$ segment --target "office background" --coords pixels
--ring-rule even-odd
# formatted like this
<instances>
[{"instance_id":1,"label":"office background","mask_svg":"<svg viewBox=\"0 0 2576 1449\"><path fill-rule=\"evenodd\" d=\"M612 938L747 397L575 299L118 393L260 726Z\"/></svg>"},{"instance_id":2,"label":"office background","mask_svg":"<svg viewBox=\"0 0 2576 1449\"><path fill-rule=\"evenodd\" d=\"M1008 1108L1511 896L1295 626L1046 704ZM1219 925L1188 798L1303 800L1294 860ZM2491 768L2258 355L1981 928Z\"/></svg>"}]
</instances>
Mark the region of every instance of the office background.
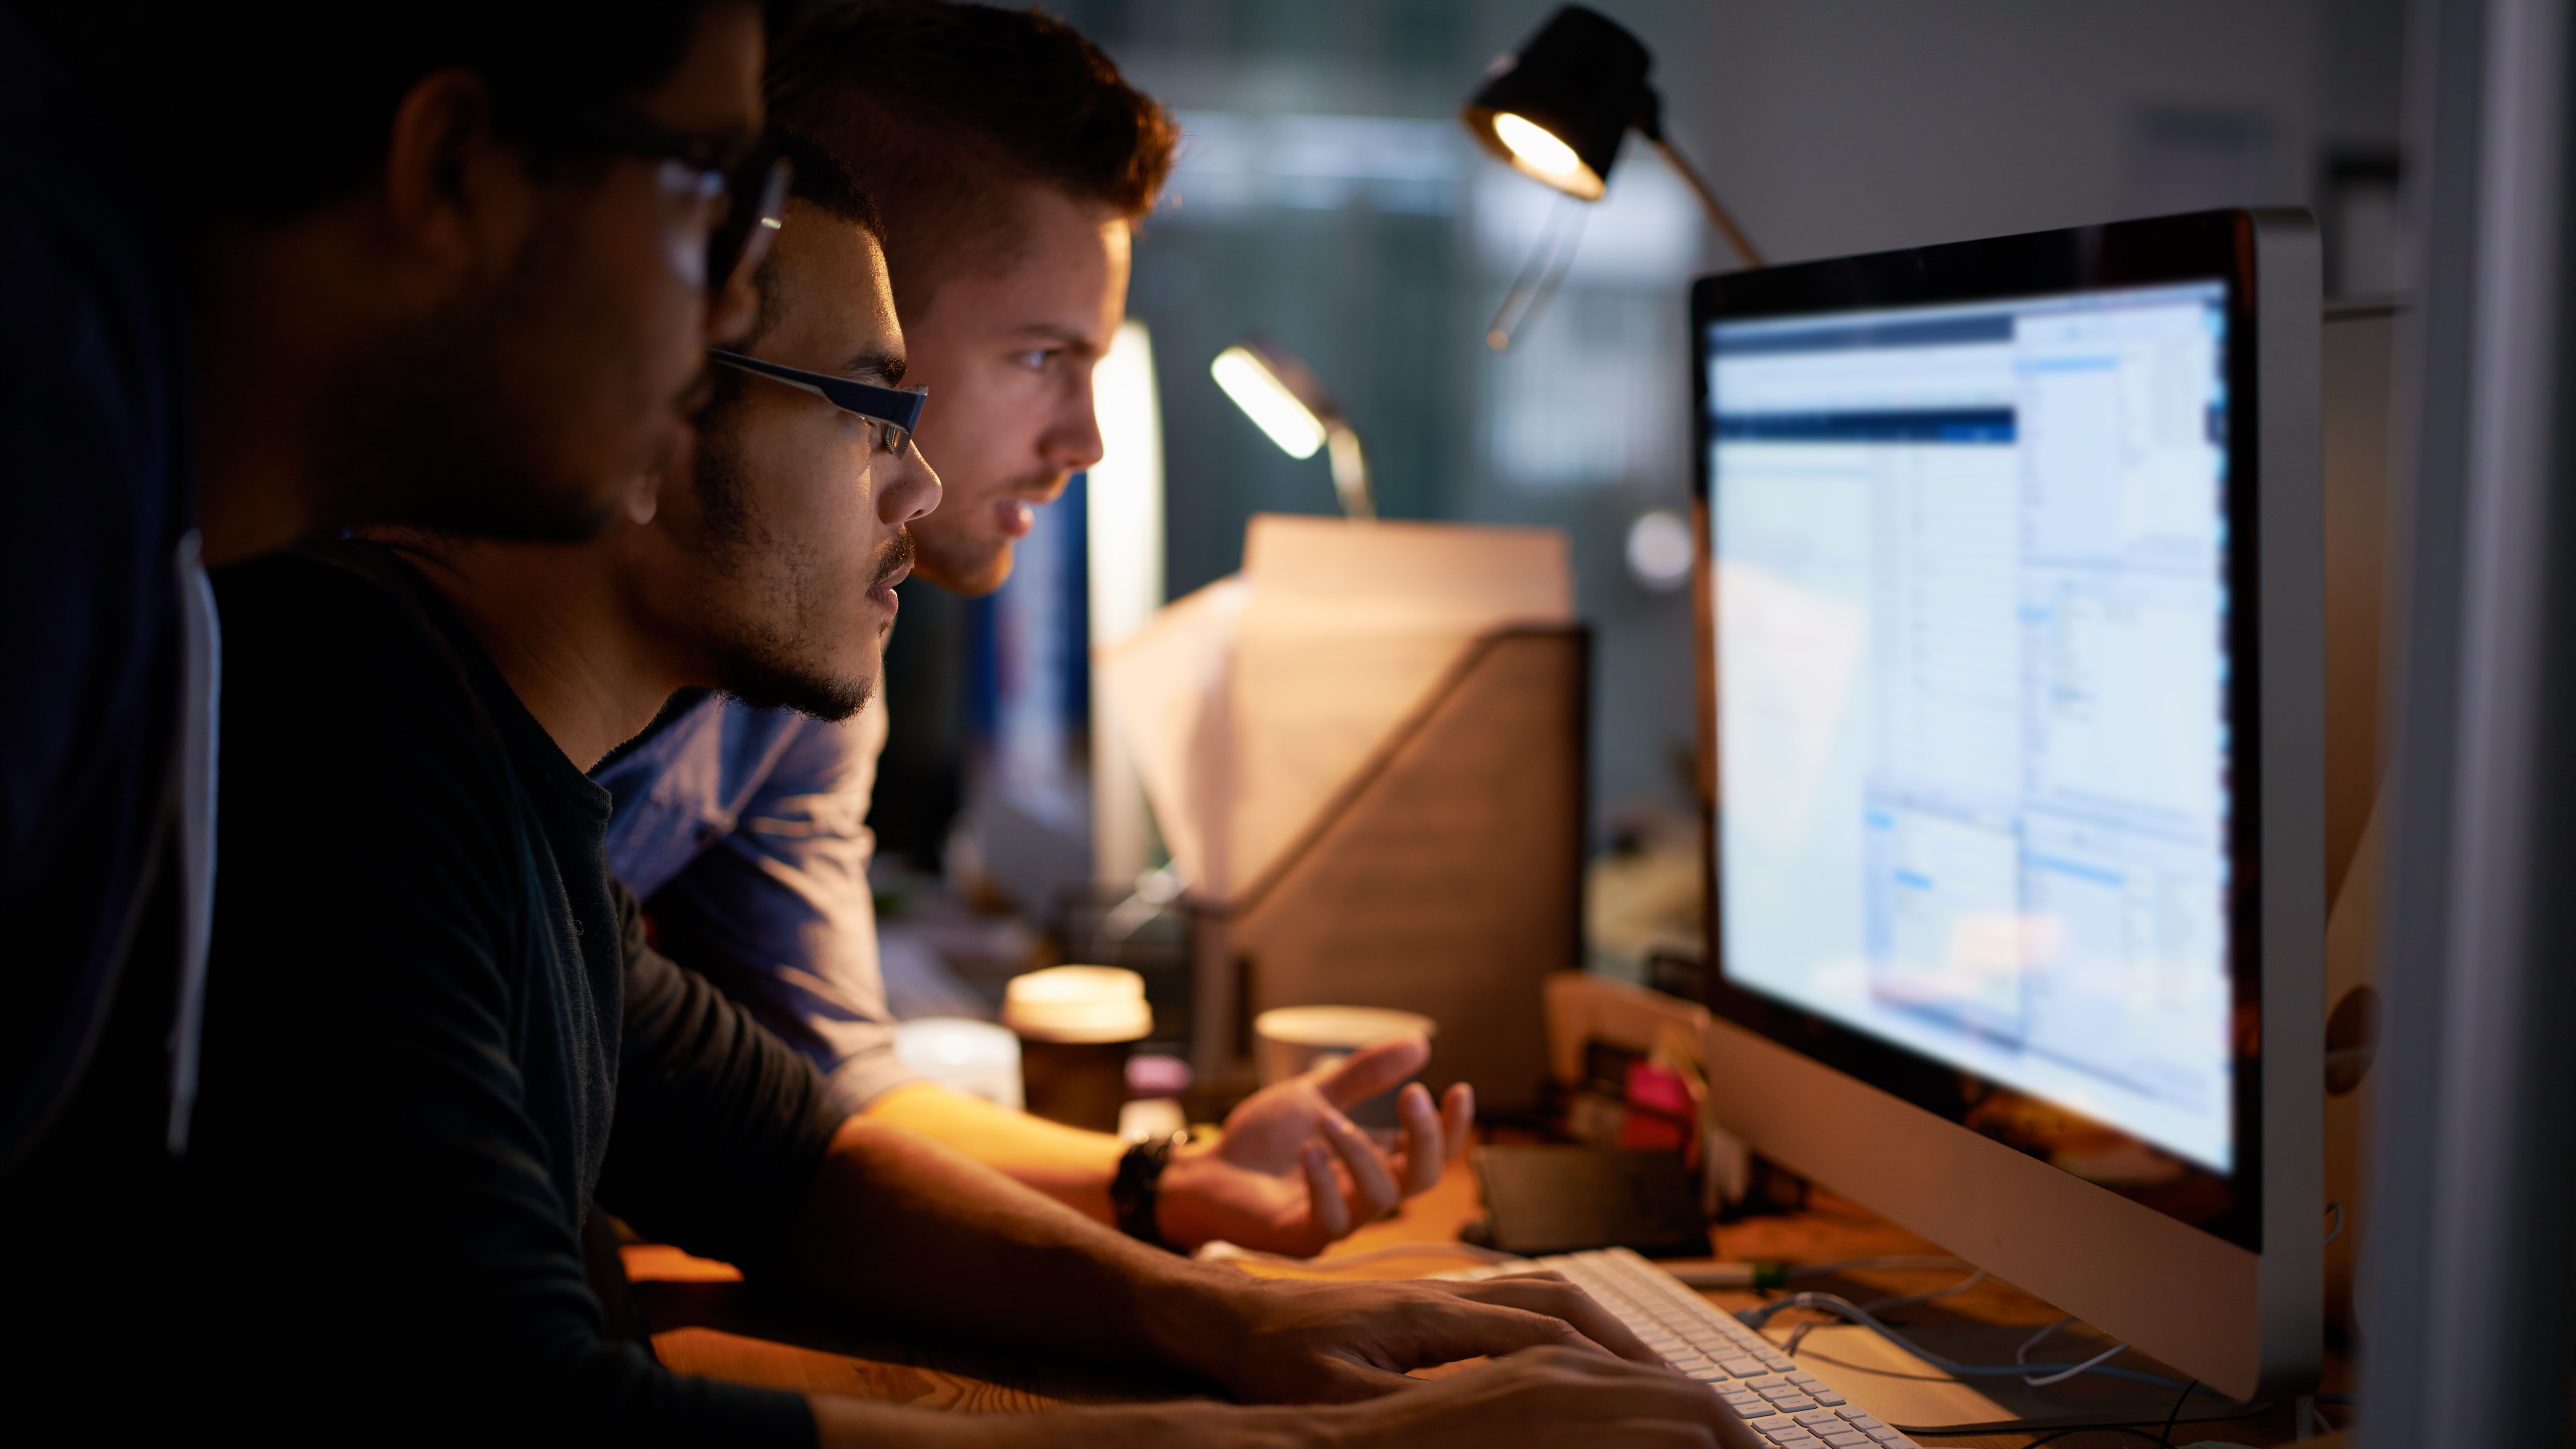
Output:
<instances>
[{"instance_id":1,"label":"office background","mask_svg":"<svg viewBox=\"0 0 2576 1449\"><path fill-rule=\"evenodd\" d=\"M1478 153L1454 117L1478 73L1548 13L1546 0L1064 0L1051 7L1102 44L1130 78L1179 112L1186 134L1167 198L1139 237L1129 315L1149 327L1157 360L1166 476L1165 587L1172 598L1235 570L1252 513L1336 510L1323 459L1289 460L1224 399L1206 362L1244 332L1266 332L1315 367L1370 444L1384 516L1546 525L1571 537L1581 617L1593 628L1592 847L1611 851L1687 827L1692 700L1689 594L1640 578L1625 553L1639 515L1688 505L1684 299L1690 276L1730 262L1675 178L1632 137L1551 307L1502 354L1484 345L1487 320L1565 201ZM2391 286L2401 0L1944 0L1599 0L1654 51L1669 129L1773 260L1792 260L2216 206L2311 204L2328 229L2332 289L2363 296ZM1089 869L1079 509L1057 507L1022 551L1020 617L1057 617L1051 638L1013 631L1010 600L965 604L909 584L887 683L895 721L875 819L888 850L929 869L1004 833L1019 857L996 872L1024 912ZM1063 768L996 770L996 742L1017 724L1023 767L1034 738Z\"/></svg>"}]
</instances>

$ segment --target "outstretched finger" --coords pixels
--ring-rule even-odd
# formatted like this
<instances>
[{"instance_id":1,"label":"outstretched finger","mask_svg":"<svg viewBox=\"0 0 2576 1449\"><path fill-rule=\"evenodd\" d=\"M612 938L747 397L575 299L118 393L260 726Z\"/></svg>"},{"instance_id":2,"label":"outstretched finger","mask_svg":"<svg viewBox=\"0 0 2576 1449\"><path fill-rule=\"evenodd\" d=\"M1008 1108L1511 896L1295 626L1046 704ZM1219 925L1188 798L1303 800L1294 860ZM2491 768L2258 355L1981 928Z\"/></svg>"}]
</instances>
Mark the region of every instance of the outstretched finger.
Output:
<instances>
[{"instance_id":1,"label":"outstretched finger","mask_svg":"<svg viewBox=\"0 0 2576 1449\"><path fill-rule=\"evenodd\" d=\"M1444 1149L1451 1156L1463 1149L1468 1141L1474 1115L1475 1103L1473 1088L1467 1083L1459 1082L1449 1088L1443 1099L1442 1122Z\"/></svg>"},{"instance_id":2,"label":"outstretched finger","mask_svg":"<svg viewBox=\"0 0 2576 1449\"><path fill-rule=\"evenodd\" d=\"M1426 1066L1431 1050L1427 1039L1419 1034L1409 1034L1361 1048L1339 1063L1310 1074L1328 1102L1345 1110L1403 1083Z\"/></svg>"},{"instance_id":3,"label":"outstretched finger","mask_svg":"<svg viewBox=\"0 0 2576 1449\"><path fill-rule=\"evenodd\" d=\"M1372 1221L1386 1214L1400 1202L1400 1194L1386 1162L1374 1143L1340 1112L1328 1108L1319 1116L1323 1132L1349 1172L1352 1184L1352 1217L1354 1221Z\"/></svg>"},{"instance_id":4,"label":"outstretched finger","mask_svg":"<svg viewBox=\"0 0 2576 1449\"><path fill-rule=\"evenodd\" d=\"M1341 1187L1323 1145L1309 1141L1300 1151L1300 1164L1307 1182L1311 1221L1327 1242L1337 1240L1349 1232L1351 1221Z\"/></svg>"},{"instance_id":5,"label":"outstretched finger","mask_svg":"<svg viewBox=\"0 0 2576 1449\"><path fill-rule=\"evenodd\" d=\"M1408 1197L1428 1190L1437 1183L1448 1154L1440 1118L1428 1090L1417 1083L1407 1085L1399 1095L1399 1113L1403 1126L1403 1193Z\"/></svg>"}]
</instances>

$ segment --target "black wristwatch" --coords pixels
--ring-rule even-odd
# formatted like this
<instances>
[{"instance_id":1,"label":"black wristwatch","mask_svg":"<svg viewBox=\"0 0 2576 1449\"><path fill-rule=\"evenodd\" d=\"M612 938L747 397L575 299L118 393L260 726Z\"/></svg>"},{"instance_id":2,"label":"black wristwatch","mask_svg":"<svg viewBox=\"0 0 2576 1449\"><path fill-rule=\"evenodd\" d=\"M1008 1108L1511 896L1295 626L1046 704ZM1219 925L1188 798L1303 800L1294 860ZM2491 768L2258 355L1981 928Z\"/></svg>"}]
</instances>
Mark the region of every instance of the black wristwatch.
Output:
<instances>
[{"instance_id":1,"label":"black wristwatch","mask_svg":"<svg viewBox=\"0 0 2576 1449\"><path fill-rule=\"evenodd\" d=\"M1119 1228L1134 1239L1175 1252L1160 1234L1157 1212L1160 1179L1174 1152L1192 1139L1186 1130L1151 1137L1132 1144L1121 1158L1111 1186L1111 1196Z\"/></svg>"}]
</instances>

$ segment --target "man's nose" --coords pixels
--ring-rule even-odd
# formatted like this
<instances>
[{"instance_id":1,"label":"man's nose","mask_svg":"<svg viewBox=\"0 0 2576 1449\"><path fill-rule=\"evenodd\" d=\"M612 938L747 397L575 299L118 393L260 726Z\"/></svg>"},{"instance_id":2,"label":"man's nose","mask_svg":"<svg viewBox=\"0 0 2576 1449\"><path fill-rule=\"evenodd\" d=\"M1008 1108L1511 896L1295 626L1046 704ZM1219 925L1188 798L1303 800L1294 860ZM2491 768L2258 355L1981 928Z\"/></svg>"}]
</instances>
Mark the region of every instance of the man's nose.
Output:
<instances>
[{"instance_id":1,"label":"man's nose","mask_svg":"<svg viewBox=\"0 0 2576 1449\"><path fill-rule=\"evenodd\" d=\"M1105 451L1097 420L1093 386L1086 375L1040 440L1041 452L1052 466L1067 471L1086 469L1101 460Z\"/></svg>"},{"instance_id":2,"label":"man's nose","mask_svg":"<svg viewBox=\"0 0 2576 1449\"><path fill-rule=\"evenodd\" d=\"M881 518L889 525L900 526L934 511L943 497L943 484L915 444L909 442L894 462L893 476L881 498Z\"/></svg>"}]
</instances>

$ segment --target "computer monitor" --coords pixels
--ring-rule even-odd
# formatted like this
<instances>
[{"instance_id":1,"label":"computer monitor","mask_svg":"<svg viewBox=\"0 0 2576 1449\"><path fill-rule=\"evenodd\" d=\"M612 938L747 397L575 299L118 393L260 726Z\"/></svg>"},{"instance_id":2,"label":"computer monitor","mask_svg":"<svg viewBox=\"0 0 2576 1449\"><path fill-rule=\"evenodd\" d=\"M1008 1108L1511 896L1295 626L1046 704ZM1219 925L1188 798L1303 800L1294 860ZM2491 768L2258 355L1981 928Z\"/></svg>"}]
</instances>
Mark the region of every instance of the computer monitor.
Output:
<instances>
[{"instance_id":1,"label":"computer monitor","mask_svg":"<svg viewBox=\"0 0 2576 1449\"><path fill-rule=\"evenodd\" d=\"M1694 286L1703 778L1710 785L1710 1086L1717 1117L1751 1146L2228 1394L2246 1399L2312 1388L2321 1347L2322 530L2318 471L2319 250L2305 213L2229 211L2042 233L1706 277Z\"/></svg>"}]
</instances>

